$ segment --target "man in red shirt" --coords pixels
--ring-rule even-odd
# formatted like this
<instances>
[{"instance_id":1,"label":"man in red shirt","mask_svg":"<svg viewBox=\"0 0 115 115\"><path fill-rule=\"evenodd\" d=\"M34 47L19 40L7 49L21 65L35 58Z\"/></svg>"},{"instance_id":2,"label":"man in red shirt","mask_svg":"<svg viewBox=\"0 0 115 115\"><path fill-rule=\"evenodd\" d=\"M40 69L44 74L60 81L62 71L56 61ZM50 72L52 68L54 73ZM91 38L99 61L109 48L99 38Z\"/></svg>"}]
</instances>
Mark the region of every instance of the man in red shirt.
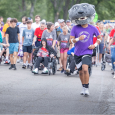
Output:
<instances>
[{"instance_id":1,"label":"man in red shirt","mask_svg":"<svg viewBox=\"0 0 115 115\"><path fill-rule=\"evenodd\" d=\"M112 43L114 43L111 45L115 45L115 43L113 39L111 38L115 38L115 27L114 25L114 29L112 29L109 35L111 42Z\"/></svg>"},{"instance_id":2,"label":"man in red shirt","mask_svg":"<svg viewBox=\"0 0 115 115\"><path fill-rule=\"evenodd\" d=\"M39 47L40 46L42 34L45 29L46 31L46 22L45 21L41 21L40 26L39 28L36 28L34 35L33 45L37 47Z\"/></svg>"}]
</instances>

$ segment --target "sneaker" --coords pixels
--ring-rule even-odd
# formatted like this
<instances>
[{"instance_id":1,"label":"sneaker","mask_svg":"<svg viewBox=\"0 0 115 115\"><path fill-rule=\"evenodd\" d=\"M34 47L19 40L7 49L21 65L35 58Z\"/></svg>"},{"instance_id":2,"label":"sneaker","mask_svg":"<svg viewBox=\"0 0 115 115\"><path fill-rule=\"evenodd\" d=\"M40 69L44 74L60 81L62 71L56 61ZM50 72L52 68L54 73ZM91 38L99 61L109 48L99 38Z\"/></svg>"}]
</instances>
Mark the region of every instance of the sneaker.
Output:
<instances>
[{"instance_id":1,"label":"sneaker","mask_svg":"<svg viewBox=\"0 0 115 115\"><path fill-rule=\"evenodd\" d=\"M89 92L89 88L85 88L84 95L85 96L89 96L90 95Z\"/></svg>"},{"instance_id":2,"label":"sneaker","mask_svg":"<svg viewBox=\"0 0 115 115\"><path fill-rule=\"evenodd\" d=\"M111 74L114 75L114 71L113 69Z\"/></svg>"},{"instance_id":3,"label":"sneaker","mask_svg":"<svg viewBox=\"0 0 115 115\"><path fill-rule=\"evenodd\" d=\"M22 68L25 69L26 69L26 65L22 65Z\"/></svg>"},{"instance_id":4,"label":"sneaker","mask_svg":"<svg viewBox=\"0 0 115 115\"><path fill-rule=\"evenodd\" d=\"M20 59L17 59L17 63L20 63Z\"/></svg>"},{"instance_id":5,"label":"sneaker","mask_svg":"<svg viewBox=\"0 0 115 115\"><path fill-rule=\"evenodd\" d=\"M56 71L62 71L63 68L61 67Z\"/></svg>"},{"instance_id":6,"label":"sneaker","mask_svg":"<svg viewBox=\"0 0 115 115\"><path fill-rule=\"evenodd\" d=\"M80 95L84 95L85 91L85 87L82 87L82 92L81 90Z\"/></svg>"},{"instance_id":7,"label":"sneaker","mask_svg":"<svg viewBox=\"0 0 115 115\"><path fill-rule=\"evenodd\" d=\"M48 70L45 66L42 72L42 74L48 74Z\"/></svg>"},{"instance_id":8,"label":"sneaker","mask_svg":"<svg viewBox=\"0 0 115 115\"><path fill-rule=\"evenodd\" d=\"M30 65L27 65L27 69L31 68L30 67Z\"/></svg>"},{"instance_id":9,"label":"sneaker","mask_svg":"<svg viewBox=\"0 0 115 115\"><path fill-rule=\"evenodd\" d=\"M8 69L10 70L14 68L15 67L11 64L10 68Z\"/></svg>"},{"instance_id":10,"label":"sneaker","mask_svg":"<svg viewBox=\"0 0 115 115\"><path fill-rule=\"evenodd\" d=\"M64 69L62 69L61 72L62 74L64 71Z\"/></svg>"},{"instance_id":11,"label":"sneaker","mask_svg":"<svg viewBox=\"0 0 115 115\"><path fill-rule=\"evenodd\" d=\"M33 70L32 73L37 74L38 74L38 68L37 68Z\"/></svg>"},{"instance_id":12,"label":"sneaker","mask_svg":"<svg viewBox=\"0 0 115 115\"><path fill-rule=\"evenodd\" d=\"M10 60L5 60L4 64L9 64L10 62Z\"/></svg>"},{"instance_id":13,"label":"sneaker","mask_svg":"<svg viewBox=\"0 0 115 115\"><path fill-rule=\"evenodd\" d=\"M14 63L13 68L15 70L17 70L16 65Z\"/></svg>"},{"instance_id":14,"label":"sneaker","mask_svg":"<svg viewBox=\"0 0 115 115\"><path fill-rule=\"evenodd\" d=\"M113 78L115 79L115 74Z\"/></svg>"}]
</instances>

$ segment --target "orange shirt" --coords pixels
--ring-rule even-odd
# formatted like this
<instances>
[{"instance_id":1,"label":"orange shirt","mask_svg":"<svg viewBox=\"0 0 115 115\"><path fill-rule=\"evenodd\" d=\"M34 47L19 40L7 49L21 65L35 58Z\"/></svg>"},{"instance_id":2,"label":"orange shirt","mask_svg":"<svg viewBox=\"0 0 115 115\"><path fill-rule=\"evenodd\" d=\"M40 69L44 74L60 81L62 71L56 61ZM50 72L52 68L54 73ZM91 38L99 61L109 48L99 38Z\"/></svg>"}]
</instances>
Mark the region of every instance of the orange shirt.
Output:
<instances>
[{"instance_id":1,"label":"orange shirt","mask_svg":"<svg viewBox=\"0 0 115 115\"><path fill-rule=\"evenodd\" d=\"M6 31L9 26L7 23L6 23L3 28L2 32L6 33ZM4 36L5 38L5 35Z\"/></svg>"}]
</instances>

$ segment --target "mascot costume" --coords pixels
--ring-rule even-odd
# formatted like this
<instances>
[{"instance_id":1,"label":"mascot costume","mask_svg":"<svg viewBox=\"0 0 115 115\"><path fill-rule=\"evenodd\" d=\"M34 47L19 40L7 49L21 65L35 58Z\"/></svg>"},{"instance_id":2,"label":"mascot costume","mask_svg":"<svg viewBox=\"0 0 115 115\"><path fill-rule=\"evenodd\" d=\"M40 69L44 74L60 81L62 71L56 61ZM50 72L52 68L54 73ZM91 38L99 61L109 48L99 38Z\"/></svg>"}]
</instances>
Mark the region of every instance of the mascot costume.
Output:
<instances>
[{"instance_id":1,"label":"mascot costume","mask_svg":"<svg viewBox=\"0 0 115 115\"><path fill-rule=\"evenodd\" d=\"M69 11L69 18L77 24L72 28L70 36L70 42L71 44L75 44L74 58L76 63L77 68L79 72L80 79L82 84L82 90L80 94L85 96L89 96L89 76L91 69L92 57L93 49L100 43L102 38L97 29L97 28L89 24L94 18L95 16L95 9L94 5L92 5L87 3L83 3L81 4L77 4L73 6L72 7ZM93 45L93 38L94 34L97 38L97 42Z\"/></svg>"}]
</instances>

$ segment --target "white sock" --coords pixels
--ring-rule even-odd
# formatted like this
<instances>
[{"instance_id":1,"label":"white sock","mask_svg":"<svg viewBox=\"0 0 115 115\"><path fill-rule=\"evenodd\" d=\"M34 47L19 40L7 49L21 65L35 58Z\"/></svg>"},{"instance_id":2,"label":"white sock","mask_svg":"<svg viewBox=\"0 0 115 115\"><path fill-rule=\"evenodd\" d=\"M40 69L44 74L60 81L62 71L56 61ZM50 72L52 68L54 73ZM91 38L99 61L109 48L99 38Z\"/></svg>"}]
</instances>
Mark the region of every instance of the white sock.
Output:
<instances>
[{"instance_id":1,"label":"white sock","mask_svg":"<svg viewBox=\"0 0 115 115\"><path fill-rule=\"evenodd\" d=\"M26 65L24 62L23 65Z\"/></svg>"}]
</instances>

